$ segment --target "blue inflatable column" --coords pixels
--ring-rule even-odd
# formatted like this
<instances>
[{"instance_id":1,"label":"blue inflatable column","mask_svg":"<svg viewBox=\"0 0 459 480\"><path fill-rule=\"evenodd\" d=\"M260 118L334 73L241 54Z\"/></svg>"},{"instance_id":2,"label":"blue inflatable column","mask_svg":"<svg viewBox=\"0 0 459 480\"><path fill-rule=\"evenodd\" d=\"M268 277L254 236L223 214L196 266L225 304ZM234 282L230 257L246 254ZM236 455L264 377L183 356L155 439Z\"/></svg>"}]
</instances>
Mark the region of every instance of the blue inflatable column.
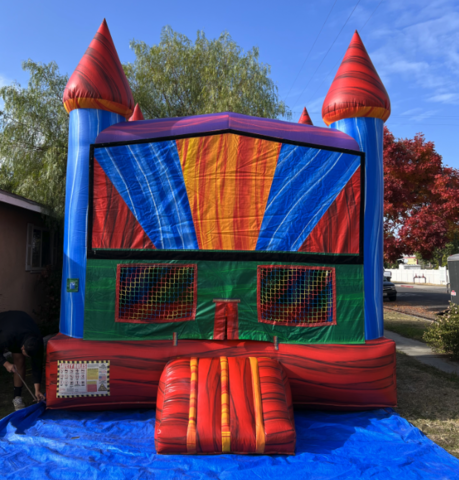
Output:
<instances>
[{"instance_id":1,"label":"blue inflatable column","mask_svg":"<svg viewBox=\"0 0 459 480\"><path fill-rule=\"evenodd\" d=\"M326 124L345 133L354 138L365 155L364 216L363 248L365 339L371 340L384 336L383 315L383 200L383 125L390 115L391 109L389 96L367 52L359 35L356 30L353 36L342 62L329 89L322 108L322 117Z\"/></svg>"},{"instance_id":2,"label":"blue inflatable column","mask_svg":"<svg viewBox=\"0 0 459 480\"><path fill-rule=\"evenodd\" d=\"M124 117L108 111L93 109L75 109L70 112L69 143L66 184L65 220L64 241L63 270L61 298L60 332L71 337L83 338L84 314L84 305L86 270L88 213L89 183L89 165L90 145L94 143L97 136L101 131L114 124L125 121Z\"/></svg>"},{"instance_id":3,"label":"blue inflatable column","mask_svg":"<svg viewBox=\"0 0 459 480\"><path fill-rule=\"evenodd\" d=\"M359 117L343 119L331 124L331 128L337 129L353 137L358 143L361 149L365 154L365 202L364 225L364 278L365 300L365 338L369 340L378 338L384 335L383 314L383 217L384 193L383 150L383 120L378 118Z\"/></svg>"}]
</instances>

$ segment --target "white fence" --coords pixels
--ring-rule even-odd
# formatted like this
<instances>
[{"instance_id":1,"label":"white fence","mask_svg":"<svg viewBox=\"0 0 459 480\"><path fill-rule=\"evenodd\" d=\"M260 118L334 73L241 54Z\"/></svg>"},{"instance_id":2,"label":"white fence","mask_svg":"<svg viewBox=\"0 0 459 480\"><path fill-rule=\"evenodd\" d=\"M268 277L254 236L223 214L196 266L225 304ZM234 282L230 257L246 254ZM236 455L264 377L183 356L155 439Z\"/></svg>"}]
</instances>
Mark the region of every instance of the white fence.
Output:
<instances>
[{"instance_id":1,"label":"white fence","mask_svg":"<svg viewBox=\"0 0 459 480\"><path fill-rule=\"evenodd\" d=\"M390 281L421 284L421 285L425 283L439 285L446 285L449 281L449 276L446 267L441 267L437 270L431 270L416 268L408 268L404 268L400 269L385 269L385 272L391 272L392 276Z\"/></svg>"}]
</instances>

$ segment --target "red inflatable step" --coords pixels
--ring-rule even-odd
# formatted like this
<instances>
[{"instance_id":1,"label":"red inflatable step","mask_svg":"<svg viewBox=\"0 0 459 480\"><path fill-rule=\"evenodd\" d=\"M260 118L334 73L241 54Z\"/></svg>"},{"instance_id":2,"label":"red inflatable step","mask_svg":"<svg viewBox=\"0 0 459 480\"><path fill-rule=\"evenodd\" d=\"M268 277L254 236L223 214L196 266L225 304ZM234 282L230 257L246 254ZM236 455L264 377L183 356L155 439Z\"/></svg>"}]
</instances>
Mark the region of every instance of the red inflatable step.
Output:
<instances>
[{"instance_id":1,"label":"red inflatable step","mask_svg":"<svg viewBox=\"0 0 459 480\"><path fill-rule=\"evenodd\" d=\"M212 454L227 453L250 454L294 454L296 436L290 387L287 376L278 362L270 358L244 357L230 357L202 358L192 357L172 360L166 365L161 376L158 393L155 438L156 451L161 454Z\"/></svg>"}]
</instances>

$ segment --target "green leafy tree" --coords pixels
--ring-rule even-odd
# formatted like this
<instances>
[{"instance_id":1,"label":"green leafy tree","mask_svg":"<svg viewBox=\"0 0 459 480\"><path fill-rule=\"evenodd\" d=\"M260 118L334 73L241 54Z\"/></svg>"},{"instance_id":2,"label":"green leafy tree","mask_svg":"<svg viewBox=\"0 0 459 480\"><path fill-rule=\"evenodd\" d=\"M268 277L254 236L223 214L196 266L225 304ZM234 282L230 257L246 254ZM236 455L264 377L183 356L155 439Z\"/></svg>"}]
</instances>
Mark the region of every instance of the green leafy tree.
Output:
<instances>
[{"instance_id":1,"label":"green leafy tree","mask_svg":"<svg viewBox=\"0 0 459 480\"><path fill-rule=\"evenodd\" d=\"M131 42L137 58L134 63L125 65L125 70L135 97L147 118L169 117L228 111L270 118L290 115L290 111L278 98L277 87L269 77L270 66L260 63L258 49L254 48L245 54L226 32L217 39L209 41L200 31L194 44L186 37L166 27L162 32L160 44L150 47L143 42ZM62 98L68 77L60 73L55 62L44 64L29 60L23 63L23 69L31 75L26 89L17 83L0 88L0 99L4 101L0 111L0 188L26 197L46 205L61 224L64 215L66 166L68 145L68 115L62 105Z\"/></svg>"},{"instance_id":2,"label":"green leafy tree","mask_svg":"<svg viewBox=\"0 0 459 480\"><path fill-rule=\"evenodd\" d=\"M52 62L46 64L38 63L28 60L22 64L24 70L31 73L27 88L23 88L17 83L0 88L0 97L3 101L3 107L0 107L0 188L26 197L46 205L54 215L54 218L61 222L64 214L65 186L68 134L68 116L62 104L62 96L68 77L59 73L56 63Z\"/></svg>"},{"instance_id":3,"label":"green leafy tree","mask_svg":"<svg viewBox=\"0 0 459 480\"><path fill-rule=\"evenodd\" d=\"M176 117L227 111L267 118L276 118L280 116L291 117L291 113L284 103L279 100L277 87L270 77L270 66L259 62L259 50L255 47L245 53L234 41L228 33L222 33L218 39L208 40L202 32L198 32L194 45L186 36L173 31L169 26L162 30L160 44L149 47L145 42L132 40L131 46L137 57L133 63L124 64L124 68L132 89L135 101L138 102L146 118Z\"/></svg>"},{"instance_id":4,"label":"green leafy tree","mask_svg":"<svg viewBox=\"0 0 459 480\"><path fill-rule=\"evenodd\" d=\"M459 235L457 231L452 234L451 238L451 242L445 244L444 248L436 249L433 254L432 259L430 263L436 269L443 266L447 266L447 258L452 255L459 253ZM421 264L426 262L418 253L417 255L421 261Z\"/></svg>"}]
</instances>

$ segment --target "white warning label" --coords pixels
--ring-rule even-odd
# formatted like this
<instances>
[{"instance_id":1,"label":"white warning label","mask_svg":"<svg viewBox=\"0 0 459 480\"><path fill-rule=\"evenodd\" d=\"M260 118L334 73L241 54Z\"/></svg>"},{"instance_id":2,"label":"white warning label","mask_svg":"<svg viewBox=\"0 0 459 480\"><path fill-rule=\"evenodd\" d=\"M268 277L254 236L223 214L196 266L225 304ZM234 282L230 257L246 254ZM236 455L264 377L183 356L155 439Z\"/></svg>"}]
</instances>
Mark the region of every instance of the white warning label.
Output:
<instances>
[{"instance_id":1,"label":"white warning label","mask_svg":"<svg viewBox=\"0 0 459 480\"><path fill-rule=\"evenodd\" d=\"M94 396L110 396L109 380L110 370L110 360L102 361L58 361L57 398L64 398Z\"/></svg>"}]
</instances>

